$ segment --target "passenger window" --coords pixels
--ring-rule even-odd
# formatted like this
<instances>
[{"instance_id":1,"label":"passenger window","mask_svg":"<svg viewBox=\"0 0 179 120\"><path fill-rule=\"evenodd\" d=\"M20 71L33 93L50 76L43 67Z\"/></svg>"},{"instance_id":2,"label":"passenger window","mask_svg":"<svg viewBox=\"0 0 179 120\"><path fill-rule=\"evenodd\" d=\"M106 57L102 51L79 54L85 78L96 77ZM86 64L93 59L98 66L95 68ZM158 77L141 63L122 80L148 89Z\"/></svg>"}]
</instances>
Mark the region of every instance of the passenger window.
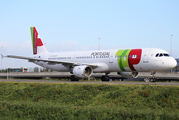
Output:
<instances>
[{"instance_id":1,"label":"passenger window","mask_svg":"<svg viewBox=\"0 0 179 120\"><path fill-rule=\"evenodd\" d=\"M162 57L163 55L164 54L160 53L159 57Z\"/></svg>"},{"instance_id":2,"label":"passenger window","mask_svg":"<svg viewBox=\"0 0 179 120\"><path fill-rule=\"evenodd\" d=\"M159 55L159 53L157 53L155 57L158 57Z\"/></svg>"}]
</instances>

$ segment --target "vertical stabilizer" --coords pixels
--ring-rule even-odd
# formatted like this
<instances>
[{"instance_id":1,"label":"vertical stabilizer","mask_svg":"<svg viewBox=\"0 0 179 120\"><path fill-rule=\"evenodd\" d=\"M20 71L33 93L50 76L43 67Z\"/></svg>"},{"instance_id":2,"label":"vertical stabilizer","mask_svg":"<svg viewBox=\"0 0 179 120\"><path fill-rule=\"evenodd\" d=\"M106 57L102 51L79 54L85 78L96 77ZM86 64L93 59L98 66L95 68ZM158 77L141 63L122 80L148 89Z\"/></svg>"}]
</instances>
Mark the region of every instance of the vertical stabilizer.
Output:
<instances>
[{"instance_id":1,"label":"vertical stabilizer","mask_svg":"<svg viewBox=\"0 0 179 120\"><path fill-rule=\"evenodd\" d=\"M36 55L37 54L48 53L48 52L45 47L42 41L41 42L41 38L39 36L37 31L35 27L30 27L31 33L32 42L33 54Z\"/></svg>"}]
</instances>

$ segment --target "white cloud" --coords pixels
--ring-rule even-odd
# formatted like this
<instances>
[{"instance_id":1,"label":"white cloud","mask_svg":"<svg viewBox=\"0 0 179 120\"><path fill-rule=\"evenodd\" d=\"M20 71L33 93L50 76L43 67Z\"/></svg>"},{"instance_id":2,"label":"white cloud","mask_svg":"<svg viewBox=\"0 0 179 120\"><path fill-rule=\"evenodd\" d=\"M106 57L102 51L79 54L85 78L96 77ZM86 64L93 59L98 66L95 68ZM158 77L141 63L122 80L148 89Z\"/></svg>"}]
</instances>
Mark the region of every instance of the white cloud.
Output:
<instances>
[{"instance_id":1,"label":"white cloud","mask_svg":"<svg viewBox=\"0 0 179 120\"><path fill-rule=\"evenodd\" d=\"M63 43L59 46L61 46L61 50L75 50L77 45L77 42L75 41L67 41Z\"/></svg>"},{"instance_id":2,"label":"white cloud","mask_svg":"<svg viewBox=\"0 0 179 120\"><path fill-rule=\"evenodd\" d=\"M98 45L96 44L97 45L85 46L80 47L81 52L82 51L91 50L98 50Z\"/></svg>"},{"instance_id":3,"label":"white cloud","mask_svg":"<svg viewBox=\"0 0 179 120\"><path fill-rule=\"evenodd\" d=\"M56 43L46 43L45 45L46 49L50 52L56 52L67 51L71 51L79 49L77 47L78 43L74 41L65 41L65 42L54 44Z\"/></svg>"},{"instance_id":4,"label":"white cloud","mask_svg":"<svg viewBox=\"0 0 179 120\"><path fill-rule=\"evenodd\" d=\"M4 42L0 42L0 48L4 48L8 46L8 44Z\"/></svg>"},{"instance_id":5,"label":"white cloud","mask_svg":"<svg viewBox=\"0 0 179 120\"><path fill-rule=\"evenodd\" d=\"M3 44L0 43L0 47L1 45L3 46L2 50L2 54L6 55L7 54L22 55L28 55L32 54L32 49L31 45L32 45L30 41L27 41L25 42L14 44L3 43Z\"/></svg>"},{"instance_id":6,"label":"white cloud","mask_svg":"<svg viewBox=\"0 0 179 120\"><path fill-rule=\"evenodd\" d=\"M108 49L117 49L121 48L121 47L117 45L113 45L108 47L110 48Z\"/></svg>"}]
</instances>

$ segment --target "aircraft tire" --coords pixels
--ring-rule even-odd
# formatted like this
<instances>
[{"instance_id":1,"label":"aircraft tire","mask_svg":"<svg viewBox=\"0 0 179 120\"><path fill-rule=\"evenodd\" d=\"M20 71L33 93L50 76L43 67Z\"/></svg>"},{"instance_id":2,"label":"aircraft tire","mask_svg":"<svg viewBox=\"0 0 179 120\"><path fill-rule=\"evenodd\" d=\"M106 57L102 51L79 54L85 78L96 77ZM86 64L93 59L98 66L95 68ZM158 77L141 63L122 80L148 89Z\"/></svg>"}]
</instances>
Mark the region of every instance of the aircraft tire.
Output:
<instances>
[{"instance_id":1,"label":"aircraft tire","mask_svg":"<svg viewBox=\"0 0 179 120\"><path fill-rule=\"evenodd\" d=\"M106 81L108 81L109 83L110 77L108 76L106 76Z\"/></svg>"},{"instance_id":2,"label":"aircraft tire","mask_svg":"<svg viewBox=\"0 0 179 120\"><path fill-rule=\"evenodd\" d=\"M102 76L101 79L101 81L109 81L110 77L109 79L109 76Z\"/></svg>"},{"instance_id":3,"label":"aircraft tire","mask_svg":"<svg viewBox=\"0 0 179 120\"><path fill-rule=\"evenodd\" d=\"M79 78L73 75L71 75L71 81L79 81Z\"/></svg>"},{"instance_id":4,"label":"aircraft tire","mask_svg":"<svg viewBox=\"0 0 179 120\"><path fill-rule=\"evenodd\" d=\"M70 77L71 81L74 81L74 75L71 75L71 79Z\"/></svg>"},{"instance_id":5,"label":"aircraft tire","mask_svg":"<svg viewBox=\"0 0 179 120\"><path fill-rule=\"evenodd\" d=\"M154 78L152 78L148 81L152 82L156 82L156 79Z\"/></svg>"},{"instance_id":6,"label":"aircraft tire","mask_svg":"<svg viewBox=\"0 0 179 120\"><path fill-rule=\"evenodd\" d=\"M105 76L102 76L101 79L101 81L105 81Z\"/></svg>"}]
</instances>

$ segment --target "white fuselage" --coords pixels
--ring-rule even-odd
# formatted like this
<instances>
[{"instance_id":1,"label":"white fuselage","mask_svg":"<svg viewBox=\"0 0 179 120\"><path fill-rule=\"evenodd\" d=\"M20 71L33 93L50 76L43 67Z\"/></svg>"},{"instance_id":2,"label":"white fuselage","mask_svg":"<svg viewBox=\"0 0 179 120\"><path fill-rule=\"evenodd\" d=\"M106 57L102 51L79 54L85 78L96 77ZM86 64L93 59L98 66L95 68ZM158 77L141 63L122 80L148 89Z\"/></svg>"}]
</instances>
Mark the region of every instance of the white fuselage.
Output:
<instances>
[{"instance_id":1,"label":"white fuselage","mask_svg":"<svg viewBox=\"0 0 179 120\"><path fill-rule=\"evenodd\" d=\"M176 60L172 57L169 56L168 52L165 51L165 50L153 48L145 48L143 49L129 49L115 50L85 51L65 52L57 52L42 54L38 54L33 57L35 57L41 59L52 60L59 61L74 62L80 64L96 64L99 66L93 69L94 74L95 73L99 72L100 73L105 72L103 73L116 72L122 72L120 71L127 72L136 71L140 72L153 71L157 71L168 70L174 68L176 65ZM33 62L43 67L44 67L58 71L65 72L70 72L71 70L67 67L65 65L59 64L50 64L47 62L38 61L40 62Z\"/></svg>"}]
</instances>

